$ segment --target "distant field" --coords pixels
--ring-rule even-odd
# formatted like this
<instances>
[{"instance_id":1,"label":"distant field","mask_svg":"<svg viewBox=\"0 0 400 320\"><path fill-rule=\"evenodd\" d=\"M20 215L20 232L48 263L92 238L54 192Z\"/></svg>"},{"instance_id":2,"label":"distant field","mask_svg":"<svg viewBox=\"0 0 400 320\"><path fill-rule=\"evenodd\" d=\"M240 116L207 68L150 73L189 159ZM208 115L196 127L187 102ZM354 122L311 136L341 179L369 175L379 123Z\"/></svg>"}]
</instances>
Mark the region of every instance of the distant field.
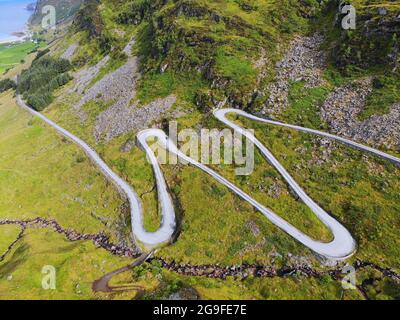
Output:
<instances>
[{"instance_id":1,"label":"distant field","mask_svg":"<svg viewBox=\"0 0 400 320\"><path fill-rule=\"evenodd\" d=\"M31 42L23 42L25 43L7 44L0 44L0 74L3 74L6 70L11 68L17 65L24 59L26 55L34 49L38 47L38 45Z\"/></svg>"}]
</instances>

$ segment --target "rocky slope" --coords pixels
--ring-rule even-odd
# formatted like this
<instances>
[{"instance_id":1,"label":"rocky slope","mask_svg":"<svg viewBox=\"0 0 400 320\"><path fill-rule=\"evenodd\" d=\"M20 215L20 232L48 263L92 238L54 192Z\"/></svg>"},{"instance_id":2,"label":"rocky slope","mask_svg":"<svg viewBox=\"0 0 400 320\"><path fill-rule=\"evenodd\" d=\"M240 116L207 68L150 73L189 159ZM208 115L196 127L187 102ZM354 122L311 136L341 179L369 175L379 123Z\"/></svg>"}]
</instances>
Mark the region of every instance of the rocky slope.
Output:
<instances>
[{"instance_id":1,"label":"rocky slope","mask_svg":"<svg viewBox=\"0 0 400 320\"><path fill-rule=\"evenodd\" d=\"M262 112L266 115L271 116L284 110L289 105L289 98L290 82L305 81L305 88L313 88L321 86L325 84L322 74L322 70L326 65L326 53L320 48L324 40L323 36L319 34L315 34L310 37L299 37L292 42L289 49L285 55L284 59L279 62L276 66L277 70L277 76L274 82L268 88L269 97Z\"/></svg>"},{"instance_id":2,"label":"rocky slope","mask_svg":"<svg viewBox=\"0 0 400 320\"><path fill-rule=\"evenodd\" d=\"M372 79L368 78L335 88L321 108L321 116L329 125L332 131L342 136L351 138L356 141L361 141L377 147L382 146L396 150L400 150L400 102L392 106L389 113L381 116L375 115L366 120L362 121L358 120L358 116L365 106L367 97L372 92Z\"/></svg>"}]
</instances>

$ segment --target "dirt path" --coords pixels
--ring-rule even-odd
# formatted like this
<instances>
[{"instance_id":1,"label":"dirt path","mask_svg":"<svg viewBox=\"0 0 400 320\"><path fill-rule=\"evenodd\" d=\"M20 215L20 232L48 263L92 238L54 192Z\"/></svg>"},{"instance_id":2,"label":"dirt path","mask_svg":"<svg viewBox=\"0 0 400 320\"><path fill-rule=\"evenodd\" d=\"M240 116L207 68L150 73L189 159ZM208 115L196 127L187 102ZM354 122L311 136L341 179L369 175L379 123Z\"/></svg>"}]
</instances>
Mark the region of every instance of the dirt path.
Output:
<instances>
[{"instance_id":1,"label":"dirt path","mask_svg":"<svg viewBox=\"0 0 400 320\"><path fill-rule=\"evenodd\" d=\"M109 283L113 277L117 275L125 272L139 266L148 260L153 255L153 251L149 253L145 253L140 256L132 263L124 267L111 272L105 275L99 279L93 282L92 287L93 292L104 292L108 293L112 292L131 291L143 291L143 288L139 286L135 286L134 284L125 286L109 287Z\"/></svg>"}]
</instances>

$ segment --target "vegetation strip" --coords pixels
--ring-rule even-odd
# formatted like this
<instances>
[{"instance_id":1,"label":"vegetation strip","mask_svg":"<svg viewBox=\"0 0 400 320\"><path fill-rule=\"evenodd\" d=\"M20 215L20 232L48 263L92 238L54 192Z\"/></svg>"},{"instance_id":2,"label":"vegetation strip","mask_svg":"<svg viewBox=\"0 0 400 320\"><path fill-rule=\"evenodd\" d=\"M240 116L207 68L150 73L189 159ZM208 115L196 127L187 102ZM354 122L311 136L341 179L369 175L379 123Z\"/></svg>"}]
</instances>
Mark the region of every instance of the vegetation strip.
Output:
<instances>
[{"instance_id":1,"label":"vegetation strip","mask_svg":"<svg viewBox=\"0 0 400 320\"><path fill-rule=\"evenodd\" d=\"M281 268L277 268L270 266L244 264L236 266L226 266L226 267L215 265L202 265L180 264L173 262L167 262L161 258L155 258L148 261L150 262L154 261L160 263L162 267L171 271L187 276L198 276L219 279L226 279L227 277L246 278L251 276L256 277L265 277L269 278L278 277L282 278L296 274L300 274L304 276L319 278L328 275L337 280L342 278L344 274L341 268L334 269L323 272L304 265L290 266L285 266ZM357 270L367 268L371 268L380 272L386 277L390 278L397 281L400 281L400 274L388 268L384 268L372 263L357 260L352 266Z\"/></svg>"},{"instance_id":2,"label":"vegetation strip","mask_svg":"<svg viewBox=\"0 0 400 320\"><path fill-rule=\"evenodd\" d=\"M146 262L159 264L162 268L179 274L185 276L191 276L204 277L223 280L229 277L234 277L240 279L244 279L249 277L266 278L283 278L295 275L301 275L307 277L320 278L328 276L335 280L341 280L344 275L342 269L338 268L326 271L319 271L304 265L276 268L272 266L256 265L244 264L235 266L203 265L179 264L175 262L168 262L162 258L156 257L152 259L153 252L143 254L128 248L117 246L110 243L108 239L103 233L95 234L82 234L70 229L65 229L58 224L55 220L49 220L40 217L28 220L9 220L11 219L0 220L0 226L5 225L16 225L21 226L22 230L0 259L0 263L23 236L27 228L32 227L48 228L58 233L66 236L69 241L87 241L91 240L97 246L106 250L114 255L127 257L137 259L131 264L109 273L105 275L101 278L93 282L93 290L96 292L114 292L137 291L139 295L143 293L142 287L134 285L111 287L108 284L112 277L123 272L125 272ZM361 270L367 268L373 269L382 273L384 277L400 282L400 275L391 269L382 267L370 262L366 262L357 260L353 265L355 270ZM369 299L363 284L356 287L366 299Z\"/></svg>"},{"instance_id":3,"label":"vegetation strip","mask_svg":"<svg viewBox=\"0 0 400 320\"><path fill-rule=\"evenodd\" d=\"M10 244L6 250L0 257L0 262L2 262L8 254L19 241L20 240L21 240L25 232L26 228L27 227L22 226L22 228L16 239ZM1 226L1 221L0 224Z\"/></svg>"},{"instance_id":4,"label":"vegetation strip","mask_svg":"<svg viewBox=\"0 0 400 320\"><path fill-rule=\"evenodd\" d=\"M133 258L141 253L137 250L126 247L113 244L110 242L108 237L102 232L95 234L90 234L80 233L75 231L71 229L66 229L59 225L57 221L45 219L46 218L36 217L38 218L27 220L9 220L11 219L0 220L0 225L17 225L22 228L22 232L17 240L21 238L23 233L28 227L32 227L47 228L51 229L57 233L64 235L69 241L92 241L96 247L100 247L112 253L113 255L122 256Z\"/></svg>"},{"instance_id":5,"label":"vegetation strip","mask_svg":"<svg viewBox=\"0 0 400 320\"><path fill-rule=\"evenodd\" d=\"M336 260L343 260L354 254L356 247L355 241L347 229L315 203L296 182L273 155L253 134L231 122L225 117L227 113L235 113L253 120L288 127L293 129L326 137L343 143L353 148L368 152L400 165L400 159L385 153L337 136L315 130L269 120L258 117L236 109L221 109L214 112L215 117L252 141L260 150L266 159L273 164L293 190L324 224L330 228L334 235L334 240L328 243L313 240L270 210L266 208L229 181L206 166L201 164L182 153L166 135L162 130L152 129L141 131L137 137L139 143L150 159L156 179L158 195L163 217L161 227L155 232L148 232L144 229L142 208L140 199L132 187L116 174L111 169L92 148L83 141L44 116L44 115L29 108L18 95L17 101L20 106L42 119L62 134L73 141L81 147L102 171L128 198L130 205L132 230L135 237L147 246L151 248L170 242L175 231L176 223L174 207L170 196L160 167L153 151L147 144L147 138L156 137L165 148L187 162L202 170L227 187L262 213L272 222L303 244L318 254L326 258Z\"/></svg>"}]
</instances>

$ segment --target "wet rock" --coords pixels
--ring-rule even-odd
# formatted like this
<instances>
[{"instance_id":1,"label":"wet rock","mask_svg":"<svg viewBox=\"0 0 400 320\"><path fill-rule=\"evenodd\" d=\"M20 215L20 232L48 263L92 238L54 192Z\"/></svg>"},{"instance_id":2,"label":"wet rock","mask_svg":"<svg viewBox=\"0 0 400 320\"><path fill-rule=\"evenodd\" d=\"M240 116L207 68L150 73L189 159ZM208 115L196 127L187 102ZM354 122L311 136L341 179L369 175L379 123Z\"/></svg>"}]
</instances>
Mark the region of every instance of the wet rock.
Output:
<instances>
[{"instance_id":1,"label":"wet rock","mask_svg":"<svg viewBox=\"0 0 400 320\"><path fill-rule=\"evenodd\" d=\"M382 7L379 7L378 10L378 14L384 16L382 15L387 15L388 12L386 8Z\"/></svg>"}]
</instances>

